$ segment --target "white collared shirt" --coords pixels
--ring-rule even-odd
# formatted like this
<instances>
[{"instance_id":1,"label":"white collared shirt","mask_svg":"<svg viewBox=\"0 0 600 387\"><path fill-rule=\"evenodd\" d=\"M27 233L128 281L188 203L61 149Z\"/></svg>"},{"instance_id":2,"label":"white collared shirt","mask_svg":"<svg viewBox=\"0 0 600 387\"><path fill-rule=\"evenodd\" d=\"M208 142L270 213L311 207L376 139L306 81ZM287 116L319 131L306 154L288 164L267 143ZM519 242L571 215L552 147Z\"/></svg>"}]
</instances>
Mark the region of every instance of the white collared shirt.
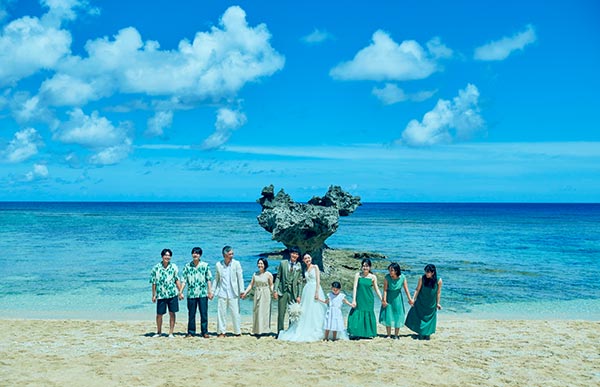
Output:
<instances>
[{"instance_id":1,"label":"white collared shirt","mask_svg":"<svg viewBox=\"0 0 600 387\"><path fill-rule=\"evenodd\" d=\"M232 274L233 269L232 268L232 260L229 265L225 265L223 262L223 266L221 282L219 288L218 297L225 298L235 298L235 293L233 289Z\"/></svg>"}]
</instances>

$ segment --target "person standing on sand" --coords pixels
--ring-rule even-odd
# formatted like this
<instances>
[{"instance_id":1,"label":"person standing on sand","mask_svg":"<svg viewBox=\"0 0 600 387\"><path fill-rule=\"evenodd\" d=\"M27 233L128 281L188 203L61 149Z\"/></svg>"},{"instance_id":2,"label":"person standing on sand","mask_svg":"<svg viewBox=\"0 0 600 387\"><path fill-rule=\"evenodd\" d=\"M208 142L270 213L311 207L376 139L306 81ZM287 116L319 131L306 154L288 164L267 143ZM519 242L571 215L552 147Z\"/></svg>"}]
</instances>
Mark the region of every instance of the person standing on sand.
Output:
<instances>
[{"instance_id":1,"label":"person standing on sand","mask_svg":"<svg viewBox=\"0 0 600 387\"><path fill-rule=\"evenodd\" d=\"M424 267L424 275L420 278L413 297L414 303L406 318L405 325L417 334L419 339L429 340L431 334L435 333L437 321L437 310L443 309L440 303L442 284L442 279L437 277L437 271L435 265L429 264Z\"/></svg>"},{"instance_id":2,"label":"person standing on sand","mask_svg":"<svg viewBox=\"0 0 600 387\"><path fill-rule=\"evenodd\" d=\"M217 318L217 331L219 339L225 337L227 322L226 316L229 310L232 318L233 332L235 336L241 335L239 303L239 297L244 291L244 282L241 264L237 260L233 259L234 251L231 246L225 246L222 250L223 260L216 263L216 269L215 280L213 286L214 292L218 299Z\"/></svg>"},{"instance_id":3,"label":"person standing on sand","mask_svg":"<svg viewBox=\"0 0 600 387\"><path fill-rule=\"evenodd\" d=\"M401 272L400 264L393 262L388 267L388 273L385 277L384 282L382 303L379 318L379 322L386 327L386 337L390 339L392 325L395 329L393 338L398 339L399 334L399 330L404 324L405 314L404 303L401 291L403 288L407 296L409 305L413 305L413 300L410 294L405 276Z\"/></svg>"},{"instance_id":4,"label":"person standing on sand","mask_svg":"<svg viewBox=\"0 0 600 387\"><path fill-rule=\"evenodd\" d=\"M303 259L306 269L305 273L306 283L302 291L300 306L301 312L300 317L289 326L287 330L280 331L277 339L287 341L302 342L319 341L324 338L324 327L325 315L327 308L322 301L325 297L324 293L320 285L320 273L318 265L312 265L312 257L308 254L304 254Z\"/></svg>"},{"instance_id":5,"label":"person standing on sand","mask_svg":"<svg viewBox=\"0 0 600 387\"><path fill-rule=\"evenodd\" d=\"M355 274L353 289L353 300L352 304L353 308L348 315L348 333L352 339L369 338L377 337L377 322L374 311L374 298L373 291L375 291L379 299L382 300L382 296L377 285L377 278L371 271L372 264L370 259L363 259L361 263L361 271Z\"/></svg>"},{"instance_id":6,"label":"person standing on sand","mask_svg":"<svg viewBox=\"0 0 600 387\"><path fill-rule=\"evenodd\" d=\"M186 337L190 337L196 334L196 310L198 309L200 314L201 328L201 336L208 339L208 299L212 300L213 296L211 282L213 279L208 263L199 261L203 252L200 247L194 247L191 252L192 257L192 261L184 266L182 275L183 279L182 289L187 286L188 290L187 295L188 321L188 328Z\"/></svg>"},{"instance_id":7,"label":"person standing on sand","mask_svg":"<svg viewBox=\"0 0 600 387\"><path fill-rule=\"evenodd\" d=\"M257 262L258 271L253 275L250 283L240 298L244 299L250 290L254 288L253 313L252 333L258 337L270 333L271 313L271 294L273 290L273 277L271 273L267 271L268 266L268 260L260 257Z\"/></svg>"},{"instance_id":8,"label":"person standing on sand","mask_svg":"<svg viewBox=\"0 0 600 387\"><path fill-rule=\"evenodd\" d=\"M298 259L300 255L300 250L296 247L289 248L289 260L282 260L279 264L275 281L274 286L273 298L278 300L278 313L277 334L284 329L285 315L287 311L289 304L293 302L300 303L301 299L302 283L302 269Z\"/></svg>"},{"instance_id":9,"label":"person standing on sand","mask_svg":"<svg viewBox=\"0 0 600 387\"><path fill-rule=\"evenodd\" d=\"M176 321L176 314L179 310L178 299L183 299L183 289L179 279L178 267L170 262L173 253L170 249L163 249L161 253L162 261L154 266L151 272L150 279L152 286L152 302L157 304L157 312L156 317L157 333L152 337L160 337L162 334L162 323L163 317L168 307L170 320L169 323L169 338L173 338L173 332Z\"/></svg>"}]
</instances>

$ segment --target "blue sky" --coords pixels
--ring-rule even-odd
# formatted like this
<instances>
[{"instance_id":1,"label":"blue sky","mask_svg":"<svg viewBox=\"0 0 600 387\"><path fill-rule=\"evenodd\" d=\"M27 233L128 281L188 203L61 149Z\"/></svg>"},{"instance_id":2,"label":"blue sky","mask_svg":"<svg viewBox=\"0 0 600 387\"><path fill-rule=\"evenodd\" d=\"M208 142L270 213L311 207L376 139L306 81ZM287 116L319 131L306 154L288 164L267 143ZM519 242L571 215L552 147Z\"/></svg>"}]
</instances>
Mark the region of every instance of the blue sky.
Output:
<instances>
[{"instance_id":1,"label":"blue sky","mask_svg":"<svg viewBox=\"0 0 600 387\"><path fill-rule=\"evenodd\" d=\"M446 1L186 1L166 2L158 1L0 0L0 200L254 201L264 185L273 184L301 201L323 194L331 184L339 185L367 201L453 201L600 202L600 75L600 3L594 1L504 2Z\"/></svg>"}]
</instances>

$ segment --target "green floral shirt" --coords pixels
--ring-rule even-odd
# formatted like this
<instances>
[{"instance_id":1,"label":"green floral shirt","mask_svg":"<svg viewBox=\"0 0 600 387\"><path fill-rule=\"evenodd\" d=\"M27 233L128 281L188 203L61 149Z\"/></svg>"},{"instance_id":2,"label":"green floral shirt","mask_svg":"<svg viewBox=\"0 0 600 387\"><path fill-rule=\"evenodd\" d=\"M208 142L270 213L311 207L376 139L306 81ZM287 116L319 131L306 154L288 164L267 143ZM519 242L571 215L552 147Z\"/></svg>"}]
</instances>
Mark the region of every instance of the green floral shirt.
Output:
<instances>
[{"instance_id":1,"label":"green floral shirt","mask_svg":"<svg viewBox=\"0 0 600 387\"><path fill-rule=\"evenodd\" d=\"M175 282L179 279L178 269L176 265L171 263L165 268L163 266L162 261L156 265L152 269L149 282L156 285L156 295L157 299L165 299L175 297L178 295L178 290Z\"/></svg>"},{"instance_id":2,"label":"green floral shirt","mask_svg":"<svg viewBox=\"0 0 600 387\"><path fill-rule=\"evenodd\" d=\"M208 264L204 262L200 262L197 267L193 265L193 261L185 265L182 272L183 281L187 284L187 298L199 298L208 296L208 282L213 280L213 278Z\"/></svg>"}]
</instances>

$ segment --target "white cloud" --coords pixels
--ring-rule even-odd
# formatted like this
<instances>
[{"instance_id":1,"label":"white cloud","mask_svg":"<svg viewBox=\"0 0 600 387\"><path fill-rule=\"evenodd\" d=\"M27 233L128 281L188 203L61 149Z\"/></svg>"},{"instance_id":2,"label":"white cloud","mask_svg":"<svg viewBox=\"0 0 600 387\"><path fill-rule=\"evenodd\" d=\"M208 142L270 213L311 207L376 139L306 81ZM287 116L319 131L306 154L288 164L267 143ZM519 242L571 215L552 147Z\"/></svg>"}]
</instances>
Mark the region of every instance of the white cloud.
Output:
<instances>
[{"instance_id":1,"label":"white cloud","mask_svg":"<svg viewBox=\"0 0 600 387\"><path fill-rule=\"evenodd\" d=\"M333 39L333 35L326 31L315 28L311 33L301 38L301 41L308 44L318 44L324 42L324 41Z\"/></svg>"},{"instance_id":2,"label":"white cloud","mask_svg":"<svg viewBox=\"0 0 600 387\"><path fill-rule=\"evenodd\" d=\"M57 120L56 119L53 112L41 102L39 96L33 96L32 98L28 92L17 92L12 97L9 103L14 119L22 125L26 124L30 124L34 122L43 122L52 127L56 127Z\"/></svg>"},{"instance_id":3,"label":"white cloud","mask_svg":"<svg viewBox=\"0 0 600 387\"><path fill-rule=\"evenodd\" d=\"M38 153L38 146L43 145L43 141L37 131L33 128L27 128L15 133L14 138L9 143L4 153L7 161L13 163L17 163L28 159Z\"/></svg>"},{"instance_id":4,"label":"white cloud","mask_svg":"<svg viewBox=\"0 0 600 387\"><path fill-rule=\"evenodd\" d=\"M75 8L79 8L84 6L86 3L78 0L41 0L40 3L50 9L43 17L42 20L45 24L59 27L63 21L70 21L76 18Z\"/></svg>"},{"instance_id":5,"label":"white cloud","mask_svg":"<svg viewBox=\"0 0 600 387\"><path fill-rule=\"evenodd\" d=\"M464 140L469 138L477 131L484 127L484 122L479 113L479 108L478 104L479 92L475 85L469 84L464 90L460 90L458 96L451 101L440 99L433 110L426 113L421 122L414 120L410 121L402 134L401 142L406 145L416 147L450 143L456 140Z\"/></svg>"},{"instance_id":6,"label":"white cloud","mask_svg":"<svg viewBox=\"0 0 600 387\"><path fill-rule=\"evenodd\" d=\"M147 134L160 135L172 122L174 110L192 109L202 103L234 100L238 92L247 84L269 76L283 68L286 59L270 45L271 35L265 24L248 25L245 11L238 6L229 7L223 14L217 25L204 32L197 32L192 40L182 39L176 49L161 50L158 42L144 39L134 27L123 28L114 36L88 40L84 45L85 55L71 55L71 34L60 25L77 17L76 12L84 11L93 15L99 14L98 8L90 8L86 0L40 0L49 11L39 18L27 16L11 21L0 32L0 86L13 84L44 69L50 74L40 85L37 95L15 91L11 99L4 98L0 102L10 107L16 120L20 122L43 121L49 124L54 133L53 139L68 143L73 143L97 150L121 144L128 137L122 128L117 128L96 112L86 117L81 108L86 104L119 94L135 95L145 107L152 106L159 113L149 121ZM218 118L217 130L207 144L217 144L227 140L233 130L242 125L227 127L222 125L223 118ZM74 107L68 122L59 125L54 110L58 107ZM137 104L114 109L136 109L141 105Z\"/></svg>"},{"instance_id":7,"label":"white cloud","mask_svg":"<svg viewBox=\"0 0 600 387\"><path fill-rule=\"evenodd\" d=\"M39 179L44 179L48 177L49 173L47 166L42 164L34 164L33 169L33 170L25 174L25 178L27 181L31 181Z\"/></svg>"},{"instance_id":8,"label":"white cloud","mask_svg":"<svg viewBox=\"0 0 600 387\"><path fill-rule=\"evenodd\" d=\"M3 27L0 33L0 78L0 86L12 84L43 69L54 70L62 58L70 55L71 36L70 32L60 28L63 21L75 19L76 15L72 9L83 6L79 0L41 0L42 5L50 9L41 18L26 16L14 20Z\"/></svg>"},{"instance_id":9,"label":"white cloud","mask_svg":"<svg viewBox=\"0 0 600 387\"><path fill-rule=\"evenodd\" d=\"M273 156L285 159L297 158L304 159L373 160L405 160L423 161L440 160L444 161L461 160L471 161L476 159L499 155L498 160L512 159L525 160L532 157L551 160L558 158L572 159L581 158L600 158L600 142L551 142L493 143L482 143L478 142L436 146L432 148L410 148L385 144L353 144L329 146L299 146L287 145L282 147L262 146L223 146L221 150L238 154L264 156L266 160L272 160Z\"/></svg>"},{"instance_id":10,"label":"white cloud","mask_svg":"<svg viewBox=\"0 0 600 387\"><path fill-rule=\"evenodd\" d=\"M219 147L228 141L233 131L244 125L248 121L244 113L226 108L220 108L217 113L217 119L215 125L216 130L212 135L205 139L202 145L202 149L214 149Z\"/></svg>"},{"instance_id":11,"label":"white cloud","mask_svg":"<svg viewBox=\"0 0 600 387\"><path fill-rule=\"evenodd\" d=\"M398 45L385 31L379 30L372 35L372 43L359 51L351 61L343 62L331 69L330 74L334 79L343 80L372 80L377 81L394 80L398 81L422 79L426 78L440 69L435 59L451 54L451 50L444 46L438 37L428 43L429 51L425 50L419 43L413 40L407 40Z\"/></svg>"},{"instance_id":12,"label":"white cloud","mask_svg":"<svg viewBox=\"0 0 600 387\"><path fill-rule=\"evenodd\" d=\"M49 102L54 106L81 106L90 101L109 96L115 91L111 81L108 77L100 75L94 79L87 81L81 79L70 75L61 73L56 75L51 78L44 81L40 87L39 94L41 99Z\"/></svg>"},{"instance_id":13,"label":"white cloud","mask_svg":"<svg viewBox=\"0 0 600 387\"><path fill-rule=\"evenodd\" d=\"M59 60L70 52L71 37L69 31L61 30L43 25L39 19L26 16L15 20L4 26L0 35L0 73L0 86L10 84L33 74L42 69L53 69L57 64Z\"/></svg>"},{"instance_id":14,"label":"white cloud","mask_svg":"<svg viewBox=\"0 0 600 387\"><path fill-rule=\"evenodd\" d=\"M118 163L126 158L132 150L132 142L129 138L125 138L123 143L112 146L106 148L94 155L89 160L91 164L100 165L113 165Z\"/></svg>"},{"instance_id":15,"label":"white cloud","mask_svg":"<svg viewBox=\"0 0 600 387\"><path fill-rule=\"evenodd\" d=\"M121 127L115 127L107 118L99 116L97 111L92 112L90 116L85 115L81 109L77 108L69 113L70 118L68 122L62 124L54 135L53 138L65 143L69 143L78 144L90 148L99 148L115 146L123 142L127 138L125 129Z\"/></svg>"},{"instance_id":16,"label":"white cloud","mask_svg":"<svg viewBox=\"0 0 600 387\"><path fill-rule=\"evenodd\" d=\"M173 116L173 111L159 111L152 117L148 120L147 129L145 132L146 135L154 137L157 136L163 136L165 128L169 128L172 124Z\"/></svg>"},{"instance_id":17,"label":"white cloud","mask_svg":"<svg viewBox=\"0 0 600 387\"><path fill-rule=\"evenodd\" d=\"M435 37L427 42L426 45L428 50L434 58L449 58L453 56L453 51L442 43L440 37Z\"/></svg>"},{"instance_id":18,"label":"white cloud","mask_svg":"<svg viewBox=\"0 0 600 387\"><path fill-rule=\"evenodd\" d=\"M494 41L476 48L474 54L474 59L485 61L497 61L506 59L511 53L517 50L523 50L528 45L534 43L537 39L534 27L531 25L527 25L524 31L517 33L510 37L504 37L500 40Z\"/></svg>"},{"instance_id":19,"label":"white cloud","mask_svg":"<svg viewBox=\"0 0 600 387\"><path fill-rule=\"evenodd\" d=\"M269 43L271 36L264 23L254 27L248 26L245 11L236 5L227 9L221 18L219 27L214 27L208 32L198 32L192 41L181 40L177 50L161 50L158 41L143 41L139 32L133 27L122 29L112 39L102 38L88 41L85 46L88 57L72 57L62 62L59 71L54 77L46 82L43 91L52 105L82 105L90 101L118 93L141 93L153 96L183 97L199 100L228 98L233 96L247 83L272 74L283 68L284 58ZM77 89L69 93L68 87Z\"/></svg>"},{"instance_id":20,"label":"white cloud","mask_svg":"<svg viewBox=\"0 0 600 387\"><path fill-rule=\"evenodd\" d=\"M388 105L410 100L411 101L420 102L430 98L438 91L423 91L416 93L406 94L403 89L399 88L396 84L390 83L386 83L384 87L380 88L374 87L372 90L372 94L376 96L383 104Z\"/></svg>"}]
</instances>

